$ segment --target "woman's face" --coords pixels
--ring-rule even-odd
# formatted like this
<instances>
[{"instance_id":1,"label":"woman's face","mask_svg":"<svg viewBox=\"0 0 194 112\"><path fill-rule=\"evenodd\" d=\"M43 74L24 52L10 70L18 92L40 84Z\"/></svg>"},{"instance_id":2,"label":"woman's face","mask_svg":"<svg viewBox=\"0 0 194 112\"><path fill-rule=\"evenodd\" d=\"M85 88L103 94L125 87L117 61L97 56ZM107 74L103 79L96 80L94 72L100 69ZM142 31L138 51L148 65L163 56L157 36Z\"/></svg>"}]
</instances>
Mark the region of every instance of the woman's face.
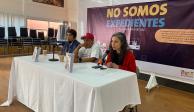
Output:
<instances>
[{"instance_id":1,"label":"woman's face","mask_svg":"<svg viewBox=\"0 0 194 112\"><path fill-rule=\"evenodd\" d=\"M113 50L120 51L121 45L121 41L117 38L119 37L114 36L113 35L111 44L113 49Z\"/></svg>"}]
</instances>

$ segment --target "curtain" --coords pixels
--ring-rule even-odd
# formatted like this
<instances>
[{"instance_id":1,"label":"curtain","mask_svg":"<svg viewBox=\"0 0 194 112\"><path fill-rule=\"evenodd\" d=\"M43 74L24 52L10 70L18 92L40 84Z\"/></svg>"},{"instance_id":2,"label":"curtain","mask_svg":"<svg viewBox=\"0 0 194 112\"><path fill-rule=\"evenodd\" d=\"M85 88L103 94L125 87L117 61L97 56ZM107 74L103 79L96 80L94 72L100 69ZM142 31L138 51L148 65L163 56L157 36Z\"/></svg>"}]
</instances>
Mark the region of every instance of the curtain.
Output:
<instances>
[{"instance_id":1,"label":"curtain","mask_svg":"<svg viewBox=\"0 0 194 112\"><path fill-rule=\"evenodd\" d=\"M8 14L4 13L0 13L0 27L5 27L5 39L9 38L8 37L8 29L7 31L8 27L15 27L16 29L17 36L21 35L20 34L20 27L25 27L26 25L26 18L22 16Z\"/></svg>"}]
</instances>

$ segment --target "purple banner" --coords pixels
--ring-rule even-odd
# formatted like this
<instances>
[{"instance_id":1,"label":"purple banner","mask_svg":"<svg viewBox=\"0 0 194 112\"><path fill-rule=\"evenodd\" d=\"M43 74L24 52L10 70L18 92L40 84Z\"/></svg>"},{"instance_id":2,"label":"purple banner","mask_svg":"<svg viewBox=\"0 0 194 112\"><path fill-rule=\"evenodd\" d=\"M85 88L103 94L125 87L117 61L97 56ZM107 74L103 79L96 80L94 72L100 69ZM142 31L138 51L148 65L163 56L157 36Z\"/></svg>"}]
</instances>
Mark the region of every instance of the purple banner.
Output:
<instances>
[{"instance_id":1,"label":"purple banner","mask_svg":"<svg viewBox=\"0 0 194 112\"><path fill-rule=\"evenodd\" d=\"M87 27L88 31L94 34L96 38L100 43L104 43L108 46L112 34L119 31L123 32L127 35L127 39L131 49L133 49L137 60L162 64L186 68L194 69L194 16L194 0L188 0L186 1L182 0L172 1L154 2L144 3L128 4L113 6L102 7L92 8L88 8L87 17Z\"/></svg>"}]
</instances>

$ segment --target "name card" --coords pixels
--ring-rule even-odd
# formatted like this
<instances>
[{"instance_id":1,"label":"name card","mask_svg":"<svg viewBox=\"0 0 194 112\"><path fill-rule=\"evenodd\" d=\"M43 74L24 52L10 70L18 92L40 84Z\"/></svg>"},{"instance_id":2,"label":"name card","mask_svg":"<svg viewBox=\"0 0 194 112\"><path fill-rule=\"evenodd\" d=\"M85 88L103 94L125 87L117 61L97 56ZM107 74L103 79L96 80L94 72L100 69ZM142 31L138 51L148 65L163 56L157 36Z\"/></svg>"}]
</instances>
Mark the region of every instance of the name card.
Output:
<instances>
[{"instance_id":1,"label":"name card","mask_svg":"<svg viewBox=\"0 0 194 112\"><path fill-rule=\"evenodd\" d=\"M74 56L74 54L72 53L66 53L65 62L65 69L66 69L70 72L74 71L73 70Z\"/></svg>"},{"instance_id":2,"label":"name card","mask_svg":"<svg viewBox=\"0 0 194 112\"><path fill-rule=\"evenodd\" d=\"M41 50L41 48L39 47L35 47L33 52L32 59L34 62L38 62L39 61L39 57Z\"/></svg>"}]
</instances>

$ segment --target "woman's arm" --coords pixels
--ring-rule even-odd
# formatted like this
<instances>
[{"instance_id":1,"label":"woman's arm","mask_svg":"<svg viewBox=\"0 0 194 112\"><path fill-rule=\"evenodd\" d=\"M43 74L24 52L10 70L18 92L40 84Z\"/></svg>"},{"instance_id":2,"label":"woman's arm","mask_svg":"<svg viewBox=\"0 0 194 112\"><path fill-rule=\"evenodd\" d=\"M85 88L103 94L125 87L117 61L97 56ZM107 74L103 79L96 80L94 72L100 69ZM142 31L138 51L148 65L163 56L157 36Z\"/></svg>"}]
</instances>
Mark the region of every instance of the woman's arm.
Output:
<instances>
[{"instance_id":1,"label":"woman's arm","mask_svg":"<svg viewBox=\"0 0 194 112\"><path fill-rule=\"evenodd\" d=\"M125 57L122 65L119 65L119 69L127 70L128 71L135 72L136 74L136 67L135 58L133 54L131 53L130 53L125 56Z\"/></svg>"}]
</instances>

